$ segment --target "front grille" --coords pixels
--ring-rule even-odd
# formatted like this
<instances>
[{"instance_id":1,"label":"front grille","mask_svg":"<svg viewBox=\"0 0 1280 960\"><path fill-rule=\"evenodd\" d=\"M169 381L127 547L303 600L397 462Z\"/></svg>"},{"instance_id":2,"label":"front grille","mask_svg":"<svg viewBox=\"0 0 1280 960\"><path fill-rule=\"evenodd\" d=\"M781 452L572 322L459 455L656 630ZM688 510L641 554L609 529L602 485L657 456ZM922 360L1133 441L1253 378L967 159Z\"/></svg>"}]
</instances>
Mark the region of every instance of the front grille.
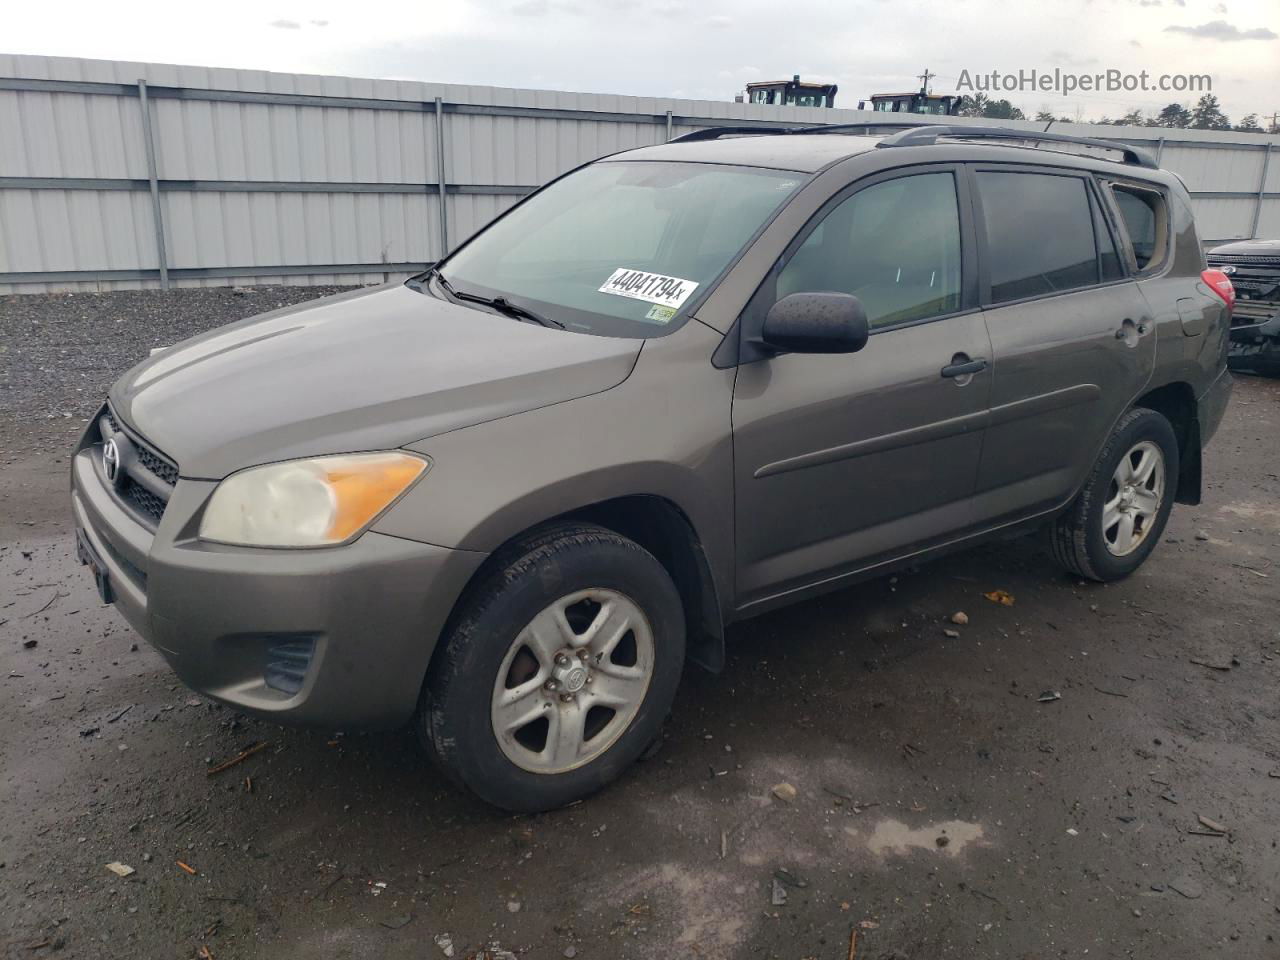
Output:
<instances>
[{"instance_id":1,"label":"front grille","mask_svg":"<svg viewBox=\"0 0 1280 960\"><path fill-rule=\"evenodd\" d=\"M108 483L117 498L149 526L156 527L163 517L170 495L179 477L178 467L148 444L137 434L124 429L108 404L98 422L99 432L103 441L115 438L125 441L132 454L123 465L124 474L114 486Z\"/></svg>"},{"instance_id":2,"label":"front grille","mask_svg":"<svg viewBox=\"0 0 1280 960\"><path fill-rule=\"evenodd\" d=\"M1209 253L1206 258L1209 265L1214 267L1226 265L1246 266L1268 268L1280 268L1280 256L1270 255L1230 255Z\"/></svg>"}]
</instances>

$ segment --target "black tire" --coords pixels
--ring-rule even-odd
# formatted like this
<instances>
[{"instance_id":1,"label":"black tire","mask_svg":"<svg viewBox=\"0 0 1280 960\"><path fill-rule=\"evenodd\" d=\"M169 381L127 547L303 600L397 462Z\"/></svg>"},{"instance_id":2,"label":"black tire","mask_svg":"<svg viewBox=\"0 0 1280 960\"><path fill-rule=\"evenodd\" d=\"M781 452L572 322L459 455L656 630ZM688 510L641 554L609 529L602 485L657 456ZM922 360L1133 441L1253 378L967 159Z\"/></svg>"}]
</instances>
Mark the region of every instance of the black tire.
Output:
<instances>
[{"instance_id":1,"label":"black tire","mask_svg":"<svg viewBox=\"0 0 1280 960\"><path fill-rule=\"evenodd\" d=\"M538 812L560 807L593 793L619 776L656 737L673 701L684 666L685 626L681 598L668 572L654 556L634 542L604 528L574 523L546 529L496 554L489 571L464 598L437 650L420 699L416 725L422 742L449 778L492 806L515 812ZM530 772L510 760L498 742L490 712L495 683L508 651L525 626L557 599L585 589L608 589L625 595L645 614L651 628L654 652L652 672L640 706L629 725L603 753L576 769L553 774Z\"/></svg>"},{"instance_id":2,"label":"black tire","mask_svg":"<svg viewBox=\"0 0 1280 960\"><path fill-rule=\"evenodd\" d=\"M1065 513L1055 521L1051 538L1054 555L1070 572L1082 578L1102 582L1118 580L1134 572L1154 550L1162 535L1173 505L1179 473L1179 452L1176 436L1170 423L1161 413L1145 408L1135 408L1121 418L1104 446L1079 495ZM1123 556L1113 554L1105 543L1102 515L1113 477L1123 457L1142 441L1155 442L1163 456L1165 476L1163 497L1147 534L1133 552Z\"/></svg>"}]
</instances>

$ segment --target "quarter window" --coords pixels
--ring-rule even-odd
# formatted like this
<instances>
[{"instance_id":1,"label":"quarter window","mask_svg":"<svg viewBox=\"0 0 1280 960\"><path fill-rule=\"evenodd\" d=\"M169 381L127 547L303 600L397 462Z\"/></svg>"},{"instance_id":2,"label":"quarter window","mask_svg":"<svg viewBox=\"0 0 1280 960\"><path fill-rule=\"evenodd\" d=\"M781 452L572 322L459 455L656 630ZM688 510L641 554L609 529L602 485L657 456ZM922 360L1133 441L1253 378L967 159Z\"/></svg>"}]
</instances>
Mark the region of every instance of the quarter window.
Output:
<instances>
[{"instance_id":1,"label":"quarter window","mask_svg":"<svg viewBox=\"0 0 1280 960\"><path fill-rule=\"evenodd\" d=\"M1132 248L1137 268L1141 270L1163 259L1166 215L1163 199L1157 192L1113 184L1113 195Z\"/></svg>"},{"instance_id":2,"label":"quarter window","mask_svg":"<svg viewBox=\"0 0 1280 960\"><path fill-rule=\"evenodd\" d=\"M1099 262L1088 192L1082 178L1031 173L979 172L977 178L983 205L987 239L987 255L992 301L997 303L1056 293L1099 283Z\"/></svg>"},{"instance_id":3,"label":"quarter window","mask_svg":"<svg viewBox=\"0 0 1280 960\"><path fill-rule=\"evenodd\" d=\"M961 285L961 241L954 175L947 172L907 176L868 186L834 207L800 245L779 274L776 289L778 299L792 293L832 291L853 294L862 301L872 328L918 320L953 312L959 308Z\"/></svg>"}]
</instances>

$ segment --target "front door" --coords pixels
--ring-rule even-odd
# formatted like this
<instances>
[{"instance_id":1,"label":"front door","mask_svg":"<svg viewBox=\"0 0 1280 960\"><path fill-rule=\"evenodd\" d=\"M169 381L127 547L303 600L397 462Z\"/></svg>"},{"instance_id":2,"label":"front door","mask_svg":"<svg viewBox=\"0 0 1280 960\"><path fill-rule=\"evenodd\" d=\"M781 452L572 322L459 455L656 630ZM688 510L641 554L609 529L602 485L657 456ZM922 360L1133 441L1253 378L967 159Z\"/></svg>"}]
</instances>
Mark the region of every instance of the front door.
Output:
<instances>
[{"instance_id":1,"label":"front door","mask_svg":"<svg viewBox=\"0 0 1280 960\"><path fill-rule=\"evenodd\" d=\"M744 313L742 336L749 338L771 303L792 292L848 292L862 299L873 331L865 349L852 355L779 355L742 364L736 376L733 410L738 607L756 607L810 586L830 582L968 527L991 383L990 347L983 319L969 300L977 287L973 264L965 260L968 206L960 202L958 171L951 167L928 167L862 182L832 199L797 236Z\"/></svg>"},{"instance_id":2,"label":"front door","mask_svg":"<svg viewBox=\"0 0 1280 960\"><path fill-rule=\"evenodd\" d=\"M1153 369L1155 352L1154 322L1148 303L1121 263L1112 225L1104 215L1091 177L1071 171L1005 167L974 170L982 295L995 364L990 417L978 481L977 518L987 526L1041 513L1064 503L1082 483L1110 429L1147 382Z\"/></svg>"}]
</instances>

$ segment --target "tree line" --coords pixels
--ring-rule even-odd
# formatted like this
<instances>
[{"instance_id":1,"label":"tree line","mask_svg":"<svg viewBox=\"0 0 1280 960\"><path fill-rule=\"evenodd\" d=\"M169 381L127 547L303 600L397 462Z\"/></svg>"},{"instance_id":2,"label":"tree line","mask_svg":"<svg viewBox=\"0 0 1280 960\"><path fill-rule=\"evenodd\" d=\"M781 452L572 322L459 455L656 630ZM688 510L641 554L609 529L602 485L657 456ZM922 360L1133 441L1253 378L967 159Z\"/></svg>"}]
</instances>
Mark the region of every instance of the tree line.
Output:
<instances>
[{"instance_id":1,"label":"tree line","mask_svg":"<svg viewBox=\"0 0 1280 960\"><path fill-rule=\"evenodd\" d=\"M1280 126L1273 118L1264 129L1257 113L1249 113L1234 125L1223 110L1217 97L1212 94L1204 94L1191 109L1179 103L1170 103L1157 113L1150 113L1135 109L1116 119L1104 116L1099 119L1078 120L1074 117L1054 115L1051 111L1042 110L1029 117L1007 99L992 99L982 92L961 98L960 111L961 116L1022 120L1031 119L1042 122L1083 122L1108 125L1141 126L1215 130L1227 130L1256 133L1280 133Z\"/></svg>"}]
</instances>

